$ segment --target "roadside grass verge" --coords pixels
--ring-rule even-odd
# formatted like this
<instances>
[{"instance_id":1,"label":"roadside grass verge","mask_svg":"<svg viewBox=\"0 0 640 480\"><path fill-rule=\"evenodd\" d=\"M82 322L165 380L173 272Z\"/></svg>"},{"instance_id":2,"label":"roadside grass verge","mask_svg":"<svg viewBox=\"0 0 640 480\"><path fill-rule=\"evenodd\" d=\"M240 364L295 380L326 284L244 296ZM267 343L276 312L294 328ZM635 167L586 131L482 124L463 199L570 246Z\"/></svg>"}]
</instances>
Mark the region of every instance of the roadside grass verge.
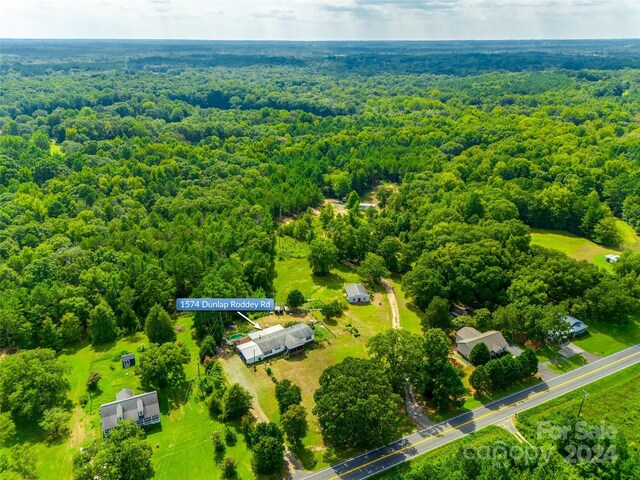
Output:
<instances>
[{"instance_id":1,"label":"roadside grass verge","mask_svg":"<svg viewBox=\"0 0 640 480\"><path fill-rule=\"evenodd\" d=\"M396 480L404 474L409 473L423 463L433 460L450 456L456 455L459 450L468 446L481 447L479 446L491 444L497 441L506 441L513 440L513 435L501 428L493 425L490 425L461 439L455 441L424 454L417 458L401 464L371 478L377 480Z\"/></svg>"},{"instance_id":2,"label":"roadside grass verge","mask_svg":"<svg viewBox=\"0 0 640 480\"><path fill-rule=\"evenodd\" d=\"M551 363L547 364L547 367L554 372L561 374L568 372L585 365L589 362L581 355L577 354L566 359Z\"/></svg>"},{"instance_id":3,"label":"roadside grass verge","mask_svg":"<svg viewBox=\"0 0 640 480\"><path fill-rule=\"evenodd\" d=\"M637 427L640 416L640 383L638 379L640 375L640 365L635 365L583 387L589 396L585 399L582 411L582 418L596 422L604 421L608 425L613 425L619 429L630 442L638 442L640 438L640 431ZM582 390L577 390L556 398L534 408L518 414L517 425L520 431L531 441L535 441L537 434L537 423L543 421L549 421L562 412L577 412L583 397Z\"/></svg>"}]
</instances>

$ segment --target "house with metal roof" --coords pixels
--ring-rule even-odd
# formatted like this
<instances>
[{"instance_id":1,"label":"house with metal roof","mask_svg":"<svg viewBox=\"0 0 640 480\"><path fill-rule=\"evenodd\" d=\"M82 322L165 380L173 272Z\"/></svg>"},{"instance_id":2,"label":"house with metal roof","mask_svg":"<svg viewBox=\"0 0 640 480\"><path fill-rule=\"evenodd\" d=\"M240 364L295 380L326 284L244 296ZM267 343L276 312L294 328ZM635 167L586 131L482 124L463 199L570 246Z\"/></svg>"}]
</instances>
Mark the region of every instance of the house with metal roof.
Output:
<instances>
[{"instance_id":1,"label":"house with metal roof","mask_svg":"<svg viewBox=\"0 0 640 480\"><path fill-rule=\"evenodd\" d=\"M290 354L295 354L304 351L305 345L314 341L315 337L313 330L306 324L301 323L285 328L279 325L274 326L267 329L249 334L250 340L237 345L236 348L241 359L247 364L252 364L272 356L285 353Z\"/></svg>"},{"instance_id":2,"label":"house with metal roof","mask_svg":"<svg viewBox=\"0 0 640 480\"><path fill-rule=\"evenodd\" d=\"M456 349L460 355L468 359L474 346L480 343L485 343L491 353L492 357L497 357L506 351L508 346L507 342L499 331L493 330L487 332L481 333L473 327L464 327L456 332Z\"/></svg>"},{"instance_id":3,"label":"house with metal roof","mask_svg":"<svg viewBox=\"0 0 640 480\"><path fill-rule=\"evenodd\" d=\"M363 303L370 303L370 297L367 291L363 285L359 284L350 284L345 287L345 296L348 302L352 304Z\"/></svg>"},{"instance_id":4,"label":"house with metal roof","mask_svg":"<svg viewBox=\"0 0 640 480\"><path fill-rule=\"evenodd\" d=\"M135 395L133 390L124 388L116 396L116 401L100 405L101 424L104 436L108 436L109 432L121 421L127 419L131 419L140 427L152 425L160 423L160 410L157 393L156 391Z\"/></svg>"}]
</instances>

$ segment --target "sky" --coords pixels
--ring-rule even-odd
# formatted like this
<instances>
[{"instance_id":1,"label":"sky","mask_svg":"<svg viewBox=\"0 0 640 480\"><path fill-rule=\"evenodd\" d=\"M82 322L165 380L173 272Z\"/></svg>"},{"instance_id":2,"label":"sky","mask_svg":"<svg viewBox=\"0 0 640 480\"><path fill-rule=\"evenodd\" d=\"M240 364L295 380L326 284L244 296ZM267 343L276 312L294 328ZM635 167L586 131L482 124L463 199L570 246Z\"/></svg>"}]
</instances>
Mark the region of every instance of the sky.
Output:
<instances>
[{"instance_id":1,"label":"sky","mask_svg":"<svg viewBox=\"0 0 640 480\"><path fill-rule=\"evenodd\" d=\"M640 38L640 0L0 0L0 38L131 38L154 39L269 40L386 40L515 39L614 38Z\"/></svg>"}]
</instances>

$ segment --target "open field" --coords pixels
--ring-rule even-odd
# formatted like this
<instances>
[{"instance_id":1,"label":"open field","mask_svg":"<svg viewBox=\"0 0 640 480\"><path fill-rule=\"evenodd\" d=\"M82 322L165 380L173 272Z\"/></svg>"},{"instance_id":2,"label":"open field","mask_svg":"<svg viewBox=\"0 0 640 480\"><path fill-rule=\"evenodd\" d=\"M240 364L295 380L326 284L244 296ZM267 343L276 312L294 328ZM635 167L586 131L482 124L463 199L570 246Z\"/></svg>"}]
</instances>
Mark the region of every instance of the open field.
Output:
<instances>
[{"instance_id":1,"label":"open field","mask_svg":"<svg viewBox=\"0 0 640 480\"><path fill-rule=\"evenodd\" d=\"M627 438L631 442L638 442L640 438L640 431L637 427L640 414L640 384L637 380L640 375L640 365L636 365L584 387L585 391L589 394L584 403L581 416L588 420L598 422L603 421L608 425L612 425L618 428ZM536 426L538 421L548 421L556 414L562 411L571 411L576 412L583 398L582 392L578 390L564 395L518 415L518 427L529 440L536 440Z\"/></svg>"},{"instance_id":2,"label":"open field","mask_svg":"<svg viewBox=\"0 0 640 480\"><path fill-rule=\"evenodd\" d=\"M476 446L487 445L497 441L503 441L514 440L512 434L497 426L491 425L477 432L472 433L464 438L450 443L430 452L426 453L417 459L403 463L381 474L370 477L376 480L396 480L400 475L408 473L422 463L428 461L447 457L455 454L458 450L467 446Z\"/></svg>"},{"instance_id":3,"label":"open field","mask_svg":"<svg viewBox=\"0 0 640 480\"><path fill-rule=\"evenodd\" d=\"M631 226L622 220L617 220L616 225L619 233L622 239L622 244L620 249L613 249L599 245L587 239L572 234L568 232L531 228L531 244L538 245L547 248L559 250L565 253L569 256L577 260L584 260L605 268L610 269L611 265L604 260L605 255L610 254L619 254L621 250L627 249L636 250L640 250L640 240L637 234Z\"/></svg>"},{"instance_id":4,"label":"open field","mask_svg":"<svg viewBox=\"0 0 640 480\"><path fill-rule=\"evenodd\" d=\"M70 397L74 403L72 422L73 429L69 438L63 442L52 444L45 442L38 428L19 426L18 442L27 444L36 459L38 478L51 480L72 478L72 459L80 448L101 435L99 424L99 405L114 400L117 392L123 388L133 388L136 393L142 392L133 368L123 370L119 359L120 351L136 352L139 345L149 343L144 333L137 333L112 343L95 348L85 343L63 353L60 358L68 367L68 378L71 385ZM169 395L160 393L161 413L161 425L148 430L147 439L154 451L152 459L156 473L155 478L168 480L187 475L189 479L220 479L220 470L214 463L210 436L214 430L223 428L222 424L211 419L204 404L198 400L193 392L179 392ZM191 337L191 317L179 317L176 325L183 328L178 334L178 339L184 342L192 354L193 361L186 367L187 379L192 380L197 377L196 346ZM239 432L236 446L228 448L228 453L238 461L240 479L255 479L251 469L251 454ZM83 409L77 403L86 390L85 383L91 371L98 371L101 375L98 392L93 395L92 402Z\"/></svg>"},{"instance_id":5,"label":"open field","mask_svg":"<svg viewBox=\"0 0 640 480\"><path fill-rule=\"evenodd\" d=\"M534 245L539 245L546 248L558 250L577 260L584 260L602 267L610 268L610 265L604 260L604 256L608 254L618 254L619 251L601 246L594 243L587 239L566 232L538 229L531 229L531 243Z\"/></svg>"},{"instance_id":6,"label":"open field","mask_svg":"<svg viewBox=\"0 0 640 480\"><path fill-rule=\"evenodd\" d=\"M622 239L622 244L623 248L627 249L636 250L640 250L640 238L638 234L631 225L621 220L617 220L616 225L619 233Z\"/></svg>"}]
</instances>

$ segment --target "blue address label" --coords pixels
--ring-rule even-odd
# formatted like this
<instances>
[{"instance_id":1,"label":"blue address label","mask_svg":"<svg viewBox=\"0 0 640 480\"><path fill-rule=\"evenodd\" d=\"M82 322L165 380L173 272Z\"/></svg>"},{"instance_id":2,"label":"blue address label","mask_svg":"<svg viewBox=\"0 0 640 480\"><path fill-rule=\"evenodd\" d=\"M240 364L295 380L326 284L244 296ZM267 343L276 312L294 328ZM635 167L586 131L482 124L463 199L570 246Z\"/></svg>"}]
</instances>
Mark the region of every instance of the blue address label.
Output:
<instances>
[{"instance_id":1,"label":"blue address label","mask_svg":"<svg viewBox=\"0 0 640 480\"><path fill-rule=\"evenodd\" d=\"M274 310L274 298L178 298L176 301L176 310L181 311L234 311L238 310L251 311L270 311Z\"/></svg>"}]
</instances>

